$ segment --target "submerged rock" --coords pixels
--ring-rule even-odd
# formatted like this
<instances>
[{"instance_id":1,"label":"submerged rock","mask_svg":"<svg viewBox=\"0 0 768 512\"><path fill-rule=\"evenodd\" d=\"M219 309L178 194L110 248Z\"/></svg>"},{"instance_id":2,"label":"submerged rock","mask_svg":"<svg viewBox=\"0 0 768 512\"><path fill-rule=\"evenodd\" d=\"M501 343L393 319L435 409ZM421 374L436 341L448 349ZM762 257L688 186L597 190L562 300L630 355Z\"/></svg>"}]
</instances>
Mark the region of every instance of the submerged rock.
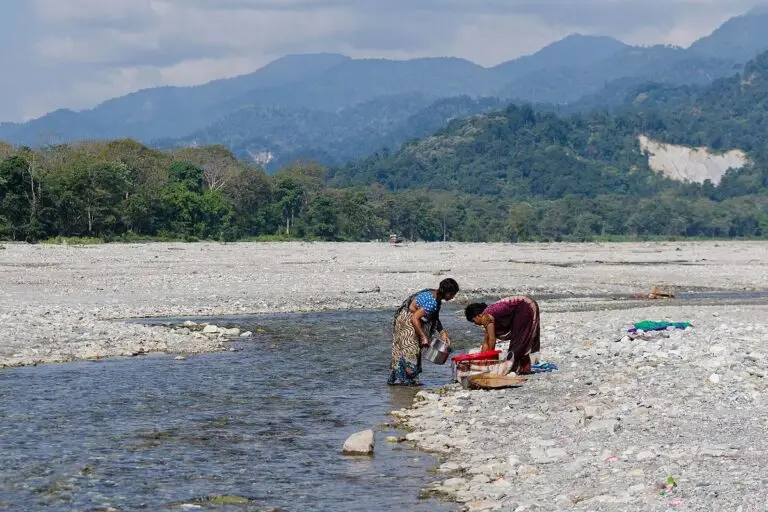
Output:
<instances>
[{"instance_id":1,"label":"submerged rock","mask_svg":"<svg viewBox=\"0 0 768 512\"><path fill-rule=\"evenodd\" d=\"M345 441L342 450L342 452L347 455L369 455L373 453L375 443L373 430L369 429L364 431L353 434Z\"/></svg>"}]
</instances>

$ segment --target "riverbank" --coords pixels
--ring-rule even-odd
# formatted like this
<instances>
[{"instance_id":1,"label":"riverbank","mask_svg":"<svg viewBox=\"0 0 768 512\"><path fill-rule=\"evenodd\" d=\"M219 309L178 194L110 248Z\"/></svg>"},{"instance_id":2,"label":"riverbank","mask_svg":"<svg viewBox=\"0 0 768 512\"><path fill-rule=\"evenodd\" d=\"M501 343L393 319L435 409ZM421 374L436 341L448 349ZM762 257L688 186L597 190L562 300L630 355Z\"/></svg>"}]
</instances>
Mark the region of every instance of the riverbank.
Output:
<instances>
[{"instance_id":1,"label":"riverbank","mask_svg":"<svg viewBox=\"0 0 768 512\"><path fill-rule=\"evenodd\" d=\"M457 385L447 386L440 394L428 390L411 409L395 411L394 416L412 431L406 437L422 449L440 454L442 480L429 487L430 492L458 501L467 510L682 510L761 510L768 470L762 462L768 454L766 409L768 320L768 306L657 307L582 313L543 313L542 359L559 364L559 371L533 375L519 388L491 391L464 391ZM696 327L642 339L615 341L627 327L642 319L689 321Z\"/></svg>"},{"instance_id":2,"label":"riverbank","mask_svg":"<svg viewBox=\"0 0 768 512\"><path fill-rule=\"evenodd\" d=\"M385 243L294 243L191 243L113 244L72 246L3 244L0 261L0 367L138 354L148 352L195 353L227 349L221 340L203 335L121 322L123 318L200 315L233 315L363 308L394 308L409 291L435 285L444 277L455 277L462 287L461 297L501 296L513 293L572 295L643 293L658 285L689 289L768 290L768 244L755 242L605 244L462 244L447 243L390 245Z\"/></svg>"}]
</instances>

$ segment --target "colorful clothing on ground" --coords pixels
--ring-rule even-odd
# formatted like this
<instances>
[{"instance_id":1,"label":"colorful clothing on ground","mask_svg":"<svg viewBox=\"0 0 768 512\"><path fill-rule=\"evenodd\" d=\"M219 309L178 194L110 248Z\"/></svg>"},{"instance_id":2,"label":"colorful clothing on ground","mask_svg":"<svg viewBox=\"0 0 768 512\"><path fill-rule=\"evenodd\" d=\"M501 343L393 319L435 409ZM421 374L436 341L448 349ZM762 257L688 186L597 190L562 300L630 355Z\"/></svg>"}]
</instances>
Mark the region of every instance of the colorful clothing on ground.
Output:
<instances>
[{"instance_id":1,"label":"colorful clothing on ground","mask_svg":"<svg viewBox=\"0 0 768 512\"><path fill-rule=\"evenodd\" d=\"M502 299L486 308L483 313L493 317L496 337L498 339L509 341L509 350L506 358L513 361L513 370L518 374L526 374L531 372L531 360L530 355L538 353L540 349L540 330L539 307L536 301L527 296L515 296Z\"/></svg>"},{"instance_id":2,"label":"colorful clothing on ground","mask_svg":"<svg viewBox=\"0 0 768 512\"><path fill-rule=\"evenodd\" d=\"M633 324L635 325L627 331L631 333L639 330L646 331L661 331L666 330L671 327L677 329L683 330L694 326L688 322L651 321L647 320Z\"/></svg>"},{"instance_id":3,"label":"colorful clothing on ground","mask_svg":"<svg viewBox=\"0 0 768 512\"><path fill-rule=\"evenodd\" d=\"M420 340L411 321L413 315L410 311L410 305L415 300L417 306L425 310L425 314L422 318L422 329L429 338L436 332L442 331L442 325L439 319L439 312L442 303L433 296L434 290L426 289L408 297L396 312L393 324L393 338L390 376L387 383L391 384L420 385L419 376L422 370L421 365L421 349Z\"/></svg>"}]
</instances>

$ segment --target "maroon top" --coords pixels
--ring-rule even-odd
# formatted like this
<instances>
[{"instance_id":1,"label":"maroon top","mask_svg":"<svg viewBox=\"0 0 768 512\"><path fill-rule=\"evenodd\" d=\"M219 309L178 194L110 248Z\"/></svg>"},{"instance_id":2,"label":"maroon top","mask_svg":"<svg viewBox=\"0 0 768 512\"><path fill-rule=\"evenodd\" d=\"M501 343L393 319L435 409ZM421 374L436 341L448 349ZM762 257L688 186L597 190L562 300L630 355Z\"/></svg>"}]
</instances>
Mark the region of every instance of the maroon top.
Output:
<instances>
[{"instance_id":1,"label":"maroon top","mask_svg":"<svg viewBox=\"0 0 768 512\"><path fill-rule=\"evenodd\" d=\"M513 371L520 373L526 373L526 365L528 366L527 371L530 371L530 353L537 353L540 349L540 335L539 308L536 301L526 296L513 296L502 299L486 308L483 313L493 316L496 338L509 341L509 352L506 359L514 358Z\"/></svg>"}]
</instances>

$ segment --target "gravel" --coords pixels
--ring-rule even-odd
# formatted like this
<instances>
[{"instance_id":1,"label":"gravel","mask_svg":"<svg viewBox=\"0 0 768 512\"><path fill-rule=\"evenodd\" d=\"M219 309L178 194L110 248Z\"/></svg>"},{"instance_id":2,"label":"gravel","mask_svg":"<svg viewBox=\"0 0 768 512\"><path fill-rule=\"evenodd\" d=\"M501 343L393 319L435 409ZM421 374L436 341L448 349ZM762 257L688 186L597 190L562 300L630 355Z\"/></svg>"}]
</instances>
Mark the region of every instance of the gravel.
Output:
<instances>
[{"instance_id":1,"label":"gravel","mask_svg":"<svg viewBox=\"0 0 768 512\"><path fill-rule=\"evenodd\" d=\"M578 309L584 305L583 299L567 300L572 295L647 292L654 286L739 290L768 289L767 243L574 244L459 244L447 243L390 245L385 243L338 244L334 243L269 243L121 244L73 246L34 245L6 243L0 260L0 367L151 352L192 353L224 349L220 337L123 322L115 320L143 317L230 315L356 308L394 308L409 291L434 285L447 275L458 279L463 291L460 299L521 293L562 295L561 309Z\"/></svg>"},{"instance_id":2,"label":"gravel","mask_svg":"<svg viewBox=\"0 0 768 512\"><path fill-rule=\"evenodd\" d=\"M441 454L442 469L453 479L431 485L430 491L456 499L470 510L759 510L768 472L762 462L768 454L765 373L768 368L765 348L768 337L768 310L765 306L733 307L651 307L575 317L567 313L546 314L542 359L559 364L559 371L532 375L522 387L491 391L466 391L453 383L438 393L422 391L414 408L392 413L412 431L407 436L423 449ZM613 342L620 328L644 318L691 320L694 329L661 333L648 340Z\"/></svg>"},{"instance_id":3,"label":"gravel","mask_svg":"<svg viewBox=\"0 0 768 512\"><path fill-rule=\"evenodd\" d=\"M768 305L730 301L618 301L615 294L647 294L655 286L674 291L751 291L768 289L768 244L754 242L583 244L435 244L217 243L56 246L5 243L0 259L0 367L156 352L183 354L227 349L222 333L125 323L123 318L228 315L358 308L393 308L410 292L453 276L462 286L460 300L520 293L554 296L542 302L542 359L559 365L559 371L531 376L522 387L495 391L464 391L455 383L438 390L423 390L412 408L392 412L409 430L408 441L440 455L439 479L425 491L445 496L467 510L760 510L768 480L765 401L768 366ZM646 320L690 321L695 327L636 338L626 333L635 321Z\"/></svg>"}]
</instances>

